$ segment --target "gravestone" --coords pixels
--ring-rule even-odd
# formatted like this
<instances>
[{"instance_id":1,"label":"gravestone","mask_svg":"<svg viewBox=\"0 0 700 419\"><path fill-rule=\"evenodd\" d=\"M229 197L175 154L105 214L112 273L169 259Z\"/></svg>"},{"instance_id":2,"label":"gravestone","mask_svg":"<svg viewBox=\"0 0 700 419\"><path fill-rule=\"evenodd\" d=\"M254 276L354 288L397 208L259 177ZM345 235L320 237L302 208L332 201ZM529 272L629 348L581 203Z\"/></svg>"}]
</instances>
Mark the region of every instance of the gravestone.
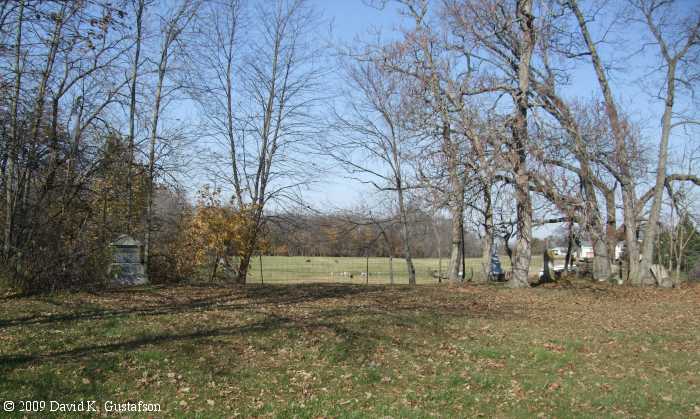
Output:
<instances>
[{"instance_id":1,"label":"gravestone","mask_svg":"<svg viewBox=\"0 0 700 419\"><path fill-rule=\"evenodd\" d=\"M148 283L145 266L143 258L143 247L140 242L126 235L122 235L110 245L112 252L112 263L110 266L110 275L112 279L112 285L120 286L131 285L139 285Z\"/></svg>"},{"instance_id":2,"label":"gravestone","mask_svg":"<svg viewBox=\"0 0 700 419\"><path fill-rule=\"evenodd\" d=\"M653 276L655 280L657 285L662 288L671 288L678 285L673 280L664 266L659 264L655 264L650 266L650 271Z\"/></svg>"},{"instance_id":3,"label":"gravestone","mask_svg":"<svg viewBox=\"0 0 700 419\"><path fill-rule=\"evenodd\" d=\"M502 267L500 259L497 253L497 249L494 248L491 256L490 263L489 275L489 279L493 281L505 281L505 273Z\"/></svg>"}]
</instances>

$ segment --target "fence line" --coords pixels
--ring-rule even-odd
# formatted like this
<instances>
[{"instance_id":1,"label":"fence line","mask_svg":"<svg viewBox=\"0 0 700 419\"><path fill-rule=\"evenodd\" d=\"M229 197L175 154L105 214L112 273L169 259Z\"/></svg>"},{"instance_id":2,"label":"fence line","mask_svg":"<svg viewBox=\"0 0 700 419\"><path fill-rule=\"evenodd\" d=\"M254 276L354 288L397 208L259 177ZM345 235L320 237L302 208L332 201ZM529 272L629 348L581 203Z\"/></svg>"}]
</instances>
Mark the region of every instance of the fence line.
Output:
<instances>
[{"instance_id":1,"label":"fence line","mask_svg":"<svg viewBox=\"0 0 700 419\"><path fill-rule=\"evenodd\" d=\"M250 283L326 282L387 284L391 283L400 284L408 284L408 273L405 260L401 258L375 257L339 257L263 256L252 259L248 279ZM417 283L437 283L440 277L445 278L447 274L448 259L426 258L414 259ZM481 259L470 258L465 260L466 270L466 280L483 274ZM531 271L539 270L542 262L535 258ZM509 268L507 257L501 259L505 269Z\"/></svg>"}]
</instances>

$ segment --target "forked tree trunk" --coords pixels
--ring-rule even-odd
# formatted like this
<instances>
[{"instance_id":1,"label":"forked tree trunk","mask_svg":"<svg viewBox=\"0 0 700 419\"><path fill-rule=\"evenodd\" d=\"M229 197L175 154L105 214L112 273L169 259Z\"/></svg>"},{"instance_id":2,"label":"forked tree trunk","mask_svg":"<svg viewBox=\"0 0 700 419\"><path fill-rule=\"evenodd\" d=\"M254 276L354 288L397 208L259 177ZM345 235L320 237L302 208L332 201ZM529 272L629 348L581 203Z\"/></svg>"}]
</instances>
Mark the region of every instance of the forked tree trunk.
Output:
<instances>
[{"instance_id":1,"label":"forked tree trunk","mask_svg":"<svg viewBox=\"0 0 700 419\"><path fill-rule=\"evenodd\" d=\"M239 284L247 284L247 274L249 270L251 259L257 246L258 234L261 228L262 212L262 207L259 207L253 211L253 221L249 227L249 231L245 236L249 239L242 246L236 280L235 282Z\"/></svg>"}]
</instances>

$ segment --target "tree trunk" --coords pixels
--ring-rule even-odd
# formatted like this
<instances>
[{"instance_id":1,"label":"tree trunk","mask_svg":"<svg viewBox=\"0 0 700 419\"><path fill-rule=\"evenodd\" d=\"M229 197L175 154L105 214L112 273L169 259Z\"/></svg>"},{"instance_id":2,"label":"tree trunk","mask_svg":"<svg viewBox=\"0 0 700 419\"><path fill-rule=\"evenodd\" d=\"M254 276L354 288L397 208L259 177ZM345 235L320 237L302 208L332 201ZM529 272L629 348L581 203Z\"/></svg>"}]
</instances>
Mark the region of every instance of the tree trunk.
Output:
<instances>
[{"instance_id":1,"label":"tree trunk","mask_svg":"<svg viewBox=\"0 0 700 419\"><path fill-rule=\"evenodd\" d=\"M625 221L625 242L627 250L628 264L627 281L634 285L641 285L640 269L639 264L639 247L637 239L637 226L634 192L623 186L623 213Z\"/></svg>"},{"instance_id":2,"label":"tree trunk","mask_svg":"<svg viewBox=\"0 0 700 419\"><path fill-rule=\"evenodd\" d=\"M220 259L218 254L217 254L214 259L214 264L213 262L212 270L210 278L210 282L212 282L215 280L218 267Z\"/></svg>"},{"instance_id":3,"label":"tree trunk","mask_svg":"<svg viewBox=\"0 0 700 419\"><path fill-rule=\"evenodd\" d=\"M7 151L7 165L5 175L5 223L3 233L3 258L6 262L10 257L12 238L12 233L14 218L14 179L16 151L19 144L18 106L20 91L22 71L20 67L21 59L21 52L22 34L24 10L24 0L20 0L18 14L18 21L15 48L15 78L14 89L11 107L11 136L8 140Z\"/></svg>"},{"instance_id":4,"label":"tree trunk","mask_svg":"<svg viewBox=\"0 0 700 419\"><path fill-rule=\"evenodd\" d=\"M389 258L389 265L390 273L389 271L390 277L390 284L393 285L394 283L394 277L393 260L393 256L390 255Z\"/></svg>"},{"instance_id":5,"label":"tree trunk","mask_svg":"<svg viewBox=\"0 0 700 419\"><path fill-rule=\"evenodd\" d=\"M573 232L572 228L573 226L573 222L572 222L569 227L569 231L567 243L567 253L566 251L564 270L566 272L568 272L571 267L572 258L573 242Z\"/></svg>"},{"instance_id":6,"label":"tree trunk","mask_svg":"<svg viewBox=\"0 0 700 419\"><path fill-rule=\"evenodd\" d=\"M451 219L451 236L452 240L449 263L448 266L448 280L451 284L455 284L459 282L460 278L459 274L461 262L461 241L463 225L463 206L458 203L452 203L450 207Z\"/></svg>"},{"instance_id":7,"label":"tree trunk","mask_svg":"<svg viewBox=\"0 0 700 419\"><path fill-rule=\"evenodd\" d=\"M493 251L493 214L491 190L491 186L489 182L486 182L484 189L484 238L482 244L482 276L474 279L477 282L485 282L488 280L491 268L491 259Z\"/></svg>"},{"instance_id":8,"label":"tree trunk","mask_svg":"<svg viewBox=\"0 0 700 419\"><path fill-rule=\"evenodd\" d=\"M131 76L130 93L129 120L128 147L127 178L127 218L126 222L127 226L127 233L131 234L133 206L133 172L134 154L136 105L136 93L142 34L142 18L145 5L145 0L138 0L138 4L136 12L136 38L135 53Z\"/></svg>"},{"instance_id":9,"label":"tree trunk","mask_svg":"<svg viewBox=\"0 0 700 419\"><path fill-rule=\"evenodd\" d=\"M662 120L662 128L657 167L657 172L652 205L649 217L649 221L646 227L642 248L642 257L640 265L640 281L642 285L654 285L654 280L650 273L650 268L653 261L653 250L654 244L657 238L658 225L663 197L664 186L666 179L666 165L668 157L668 148L674 102L675 90L675 74L676 64L675 60L671 60L668 64L666 80L666 93L665 108Z\"/></svg>"},{"instance_id":10,"label":"tree trunk","mask_svg":"<svg viewBox=\"0 0 700 419\"><path fill-rule=\"evenodd\" d=\"M155 166L155 149L157 141L157 132L160 113L161 96L168 63L168 51L169 45L167 40L162 49L158 73L158 81L155 94L150 137L148 168L147 207L146 215L144 257L146 267L148 270L150 261L152 226L154 190Z\"/></svg>"},{"instance_id":11,"label":"tree trunk","mask_svg":"<svg viewBox=\"0 0 700 419\"><path fill-rule=\"evenodd\" d=\"M529 287L528 277L529 275L529 267L531 260L531 252L532 210L529 192L529 178L527 174L520 172L516 174L517 227L517 237L513 257L513 273L510 281L509 286L515 288L520 288Z\"/></svg>"},{"instance_id":12,"label":"tree trunk","mask_svg":"<svg viewBox=\"0 0 700 419\"><path fill-rule=\"evenodd\" d=\"M248 240L243 246L241 250L238 272L237 273L236 283L241 284L247 284L247 275L249 268L251 259L257 246L258 233L261 227L262 213L262 207L257 207L253 213L253 221L249 228L248 234L246 236Z\"/></svg>"},{"instance_id":13,"label":"tree trunk","mask_svg":"<svg viewBox=\"0 0 700 419\"><path fill-rule=\"evenodd\" d=\"M247 278L247 274L249 269L251 257L252 257L252 253L245 252L240 258L238 270L236 280L235 282L239 284L246 284Z\"/></svg>"},{"instance_id":14,"label":"tree trunk","mask_svg":"<svg viewBox=\"0 0 700 419\"><path fill-rule=\"evenodd\" d=\"M613 190L605 191L606 211L606 240L608 251L609 262L612 266L616 261L616 252L618 241L616 219L616 213L617 209L615 203L615 195Z\"/></svg>"},{"instance_id":15,"label":"tree trunk","mask_svg":"<svg viewBox=\"0 0 700 419\"><path fill-rule=\"evenodd\" d=\"M415 268L412 259L411 250L409 240L408 221L405 207L403 191L403 186L400 177L397 181L397 188L398 200L402 231L402 238L404 250L404 255L407 267L409 285L416 285L416 279Z\"/></svg>"},{"instance_id":16,"label":"tree trunk","mask_svg":"<svg viewBox=\"0 0 700 419\"><path fill-rule=\"evenodd\" d=\"M587 26L587 21L580 9L577 0L569 0L568 5L576 16L578 25L591 57L592 62L605 102L605 108L610 124L615 144L615 157L619 166L618 179L622 187L623 205L623 213L626 230L626 243L629 260L628 278L634 283L639 283L639 252L636 235L636 220L635 201L636 201L634 180L631 174L626 144L627 132L620 120L618 112L607 78L602 60L598 54L596 45L591 36Z\"/></svg>"},{"instance_id":17,"label":"tree trunk","mask_svg":"<svg viewBox=\"0 0 700 419\"><path fill-rule=\"evenodd\" d=\"M529 287L528 277L531 258L532 206L529 188L529 176L526 163L528 138L528 129L527 124L530 63L535 43L534 20L532 13L532 0L519 0L516 5L522 36L519 45L520 60L518 64L518 87L516 95L516 108L514 120L512 125L513 143L511 148L512 160L514 164L517 223L517 236L513 269L513 274L508 286L515 288Z\"/></svg>"},{"instance_id":18,"label":"tree trunk","mask_svg":"<svg viewBox=\"0 0 700 419\"><path fill-rule=\"evenodd\" d=\"M594 237L593 242L594 255L593 262L593 279L602 282L607 280L611 277L612 273L610 262L608 256L608 250L606 242L602 237Z\"/></svg>"}]
</instances>

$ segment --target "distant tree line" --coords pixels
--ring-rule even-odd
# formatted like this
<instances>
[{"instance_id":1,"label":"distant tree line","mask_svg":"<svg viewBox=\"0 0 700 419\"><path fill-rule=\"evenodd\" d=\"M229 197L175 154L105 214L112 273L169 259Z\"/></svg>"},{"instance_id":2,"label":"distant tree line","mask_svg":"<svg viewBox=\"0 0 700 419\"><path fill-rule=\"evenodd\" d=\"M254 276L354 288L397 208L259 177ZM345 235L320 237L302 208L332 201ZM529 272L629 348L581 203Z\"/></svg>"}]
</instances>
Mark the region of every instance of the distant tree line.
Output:
<instances>
[{"instance_id":1,"label":"distant tree line","mask_svg":"<svg viewBox=\"0 0 700 419\"><path fill-rule=\"evenodd\" d=\"M344 256L361 257L367 256L378 257L401 257L403 250L400 223L393 221L380 223L356 214L312 215L278 214L270 217L266 234L267 246L265 254L281 256L329 256L340 257ZM412 214L409 229L410 236L415 240L413 256L419 258L444 258L448 256L450 244L444 239L449 237L449 218L432 218L427 214ZM481 252L481 238L466 230L465 251L468 258L479 257Z\"/></svg>"}]
</instances>

